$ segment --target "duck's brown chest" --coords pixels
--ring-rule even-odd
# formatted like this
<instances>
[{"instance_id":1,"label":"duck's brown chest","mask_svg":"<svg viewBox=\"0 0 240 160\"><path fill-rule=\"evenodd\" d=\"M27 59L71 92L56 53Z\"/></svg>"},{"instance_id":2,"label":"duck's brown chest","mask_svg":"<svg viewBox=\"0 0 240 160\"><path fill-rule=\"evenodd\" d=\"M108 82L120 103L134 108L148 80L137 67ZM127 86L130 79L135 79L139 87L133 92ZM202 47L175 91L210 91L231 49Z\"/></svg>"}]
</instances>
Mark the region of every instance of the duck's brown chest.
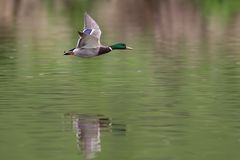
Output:
<instances>
[{"instance_id":1,"label":"duck's brown chest","mask_svg":"<svg viewBox=\"0 0 240 160\"><path fill-rule=\"evenodd\" d=\"M111 51L112 51L110 47L100 47L98 54L99 55L105 54Z\"/></svg>"}]
</instances>

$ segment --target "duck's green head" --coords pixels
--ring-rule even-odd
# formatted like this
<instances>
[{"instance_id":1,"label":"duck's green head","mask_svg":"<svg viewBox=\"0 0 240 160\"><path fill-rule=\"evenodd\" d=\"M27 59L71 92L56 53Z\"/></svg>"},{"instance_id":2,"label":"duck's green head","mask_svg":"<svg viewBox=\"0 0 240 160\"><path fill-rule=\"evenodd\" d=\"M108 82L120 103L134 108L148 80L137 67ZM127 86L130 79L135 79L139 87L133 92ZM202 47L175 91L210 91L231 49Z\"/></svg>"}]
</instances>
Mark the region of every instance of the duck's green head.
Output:
<instances>
[{"instance_id":1,"label":"duck's green head","mask_svg":"<svg viewBox=\"0 0 240 160\"><path fill-rule=\"evenodd\" d=\"M110 46L113 50L118 49L127 49L132 50L133 48L127 46L126 44L122 43L117 43L115 44Z\"/></svg>"}]
</instances>

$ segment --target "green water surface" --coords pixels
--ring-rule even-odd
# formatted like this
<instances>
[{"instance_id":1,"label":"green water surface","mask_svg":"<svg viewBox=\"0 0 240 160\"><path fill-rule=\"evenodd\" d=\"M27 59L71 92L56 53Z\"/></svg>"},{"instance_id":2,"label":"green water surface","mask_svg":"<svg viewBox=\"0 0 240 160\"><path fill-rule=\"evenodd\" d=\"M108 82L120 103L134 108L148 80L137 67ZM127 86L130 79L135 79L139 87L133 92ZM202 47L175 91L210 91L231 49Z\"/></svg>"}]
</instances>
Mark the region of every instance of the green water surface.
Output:
<instances>
[{"instance_id":1,"label":"green water surface","mask_svg":"<svg viewBox=\"0 0 240 160\"><path fill-rule=\"evenodd\" d=\"M0 64L0 159L5 160L82 160L87 159L108 160L240 160L240 42L239 3L232 4L228 1L216 1L209 3L202 1L157 1L101 1L63 1L21 1L17 5L15 0L1 0L0 5ZM77 30L81 30L83 23L83 15L86 10L100 25L103 33L101 40L103 44L111 44L117 42L124 42L135 49L131 51L116 51L99 57L86 59L70 56L64 56L63 51L75 46L78 37Z\"/></svg>"}]
</instances>

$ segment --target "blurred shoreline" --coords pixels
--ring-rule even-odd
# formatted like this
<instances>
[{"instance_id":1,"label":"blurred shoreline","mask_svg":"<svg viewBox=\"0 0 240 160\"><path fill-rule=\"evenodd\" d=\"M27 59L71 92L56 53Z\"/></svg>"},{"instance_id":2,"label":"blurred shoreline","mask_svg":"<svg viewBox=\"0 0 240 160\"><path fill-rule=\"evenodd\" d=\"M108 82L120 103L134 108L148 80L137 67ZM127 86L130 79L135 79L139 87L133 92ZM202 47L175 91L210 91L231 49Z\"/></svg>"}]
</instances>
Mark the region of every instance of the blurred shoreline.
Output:
<instances>
[{"instance_id":1,"label":"blurred shoreline","mask_svg":"<svg viewBox=\"0 0 240 160\"><path fill-rule=\"evenodd\" d=\"M43 1L39 0L0 0L0 27L8 32L16 31L17 37L26 38L26 36L31 37L35 37L35 39L43 39L48 36L49 23L52 23L53 20L51 16L53 14L58 17L55 21L56 25L52 30L74 32L80 28L82 24L82 16L85 11L87 11L95 17L104 31L120 34L119 39L130 39L134 37L141 37L143 33L146 33L152 35L155 43L159 44L164 43L176 44L180 41L185 41L191 44L203 43L205 41L210 44L213 43L226 43L229 41L235 41L239 42L240 32L240 12L235 11L222 18L215 13L206 15L201 7L201 5L192 0L170 0L166 1L162 0L124 0L120 1L116 0L104 1L99 2L94 0L90 1L79 1L71 0L69 1L63 0Z\"/></svg>"}]
</instances>

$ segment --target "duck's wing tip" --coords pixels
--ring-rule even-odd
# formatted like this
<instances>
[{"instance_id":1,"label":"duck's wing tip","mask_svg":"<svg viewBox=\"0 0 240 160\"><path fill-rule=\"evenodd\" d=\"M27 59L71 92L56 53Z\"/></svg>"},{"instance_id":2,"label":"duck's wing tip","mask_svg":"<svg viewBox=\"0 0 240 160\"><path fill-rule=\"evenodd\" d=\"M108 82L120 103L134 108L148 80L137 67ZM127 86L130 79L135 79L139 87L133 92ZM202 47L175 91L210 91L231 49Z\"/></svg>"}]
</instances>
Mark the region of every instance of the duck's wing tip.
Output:
<instances>
[{"instance_id":1,"label":"duck's wing tip","mask_svg":"<svg viewBox=\"0 0 240 160\"><path fill-rule=\"evenodd\" d=\"M86 12L85 11L84 18L84 29L100 29L100 28L96 21Z\"/></svg>"},{"instance_id":2,"label":"duck's wing tip","mask_svg":"<svg viewBox=\"0 0 240 160\"><path fill-rule=\"evenodd\" d=\"M84 27L83 32L87 34L92 35L99 39L100 39L101 35L101 30L99 26L95 20L86 12L85 11L84 20Z\"/></svg>"},{"instance_id":3,"label":"duck's wing tip","mask_svg":"<svg viewBox=\"0 0 240 160\"><path fill-rule=\"evenodd\" d=\"M89 16L88 12L86 10L84 13L84 16Z\"/></svg>"}]
</instances>

